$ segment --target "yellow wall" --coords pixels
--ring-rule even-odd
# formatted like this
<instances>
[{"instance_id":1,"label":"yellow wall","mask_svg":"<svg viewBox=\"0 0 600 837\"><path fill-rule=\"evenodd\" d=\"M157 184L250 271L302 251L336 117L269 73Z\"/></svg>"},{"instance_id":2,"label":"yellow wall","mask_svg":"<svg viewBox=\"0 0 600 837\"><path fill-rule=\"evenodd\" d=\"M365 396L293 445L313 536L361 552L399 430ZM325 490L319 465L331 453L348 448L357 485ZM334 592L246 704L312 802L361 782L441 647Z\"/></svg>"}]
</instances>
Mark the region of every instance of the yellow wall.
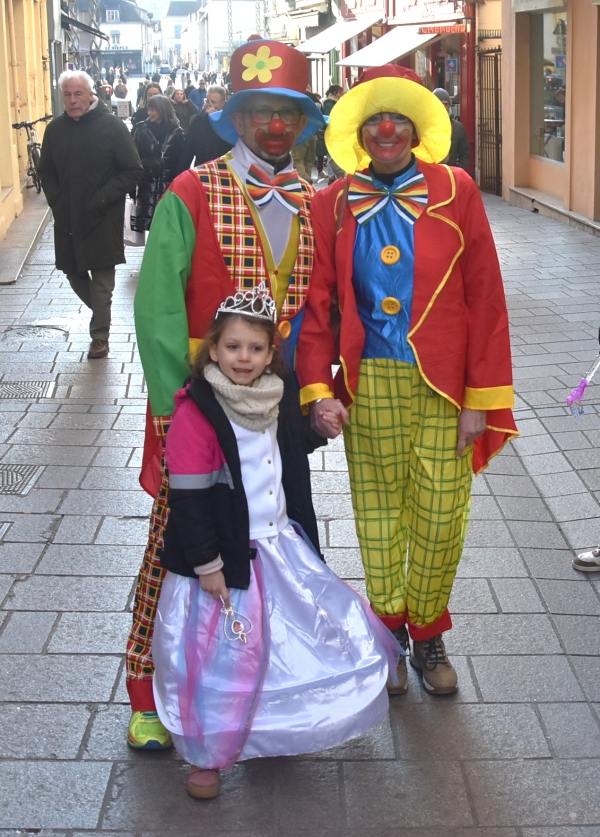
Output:
<instances>
[{"instance_id":1,"label":"yellow wall","mask_svg":"<svg viewBox=\"0 0 600 837\"><path fill-rule=\"evenodd\" d=\"M512 13L510 0L502 3L503 65L502 72L503 94L503 196L508 201L511 187L529 188L545 193L565 209L578 213L592 220L600 220L600 56L600 36L599 7L588 0L571 0L567 1L567 79L565 157L564 165L530 155L530 65L529 13Z\"/></svg>"},{"instance_id":2,"label":"yellow wall","mask_svg":"<svg viewBox=\"0 0 600 837\"><path fill-rule=\"evenodd\" d=\"M23 208L22 188L26 179L27 158L25 133L12 130L11 124L18 121L33 120L51 113L46 8L44 0L1 0L0 5L0 240L4 238L11 223ZM11 28L10 14L11 6L14 24ZM43 123L39 128L39 137L43 136Z\"/></svg>"}]
</instances>

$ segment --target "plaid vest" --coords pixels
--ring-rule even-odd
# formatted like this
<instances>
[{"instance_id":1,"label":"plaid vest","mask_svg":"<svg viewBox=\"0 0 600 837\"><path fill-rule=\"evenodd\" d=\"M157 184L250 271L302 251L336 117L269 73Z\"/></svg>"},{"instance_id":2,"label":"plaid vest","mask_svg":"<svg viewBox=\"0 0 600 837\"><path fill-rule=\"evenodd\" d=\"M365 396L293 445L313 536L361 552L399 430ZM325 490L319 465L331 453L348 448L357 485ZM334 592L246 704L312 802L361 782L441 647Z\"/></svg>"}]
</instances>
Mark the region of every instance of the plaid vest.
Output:
<instances>
[{"instance_id":1,"label":"plaid vest","mask_svg":"<svg viewBox=\"0 0 600 837\"><path fill-rule=\"evenodd\" d=\"M235 288L239 290L249 289L259 284L262 279L271 284L260 236L244 194L237 184L231 171L222 159L208 162L195 170L205 192L222 256ZM281 318L291 318L301 310L305 302L313 266L314 239L309 211L309 203L312 191L303 181L303 204L298 215L300 226L298 250L294 267L289 277L278 273L278 282L289 280L287 292L281 311Z\"/></svg>"}]
</instances>

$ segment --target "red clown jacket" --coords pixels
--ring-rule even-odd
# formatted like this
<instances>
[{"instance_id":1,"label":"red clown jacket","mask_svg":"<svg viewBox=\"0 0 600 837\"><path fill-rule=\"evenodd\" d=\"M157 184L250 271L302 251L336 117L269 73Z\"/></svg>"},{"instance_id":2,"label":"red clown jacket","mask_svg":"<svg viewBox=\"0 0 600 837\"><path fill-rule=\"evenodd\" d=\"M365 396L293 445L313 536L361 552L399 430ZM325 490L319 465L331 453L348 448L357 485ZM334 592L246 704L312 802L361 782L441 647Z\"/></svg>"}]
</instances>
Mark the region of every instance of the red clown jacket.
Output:
<instances>
[{"instance_id":1,"label":"red clown jacket","mask_svg":"<svg viewBox=\"0 0 600 837\"><path fill-rule=\"evenodd\" d=\"M474 445L473 470L478 474L511 438L518 435L511 410L514 401L507 311L500 269L493 238L477 186L463 170L418 161L418 167L428 183L428 206L415 224L415 266L412 314L408 338L422 375L429 386L458 407L487 411L487 431ZM343 197L344 181L339 181L313 198L311 209L316 248L315 261L298 346L296 369L300 383L302 404L333 395L349 407L355 397L365 336L359 314L352 280L353 254L357 223ZM338 342L331 326L332 300L337 298L341 319ZM339 353L340 367L334 382L330 368Z\"/></svg>"}]
</instances>

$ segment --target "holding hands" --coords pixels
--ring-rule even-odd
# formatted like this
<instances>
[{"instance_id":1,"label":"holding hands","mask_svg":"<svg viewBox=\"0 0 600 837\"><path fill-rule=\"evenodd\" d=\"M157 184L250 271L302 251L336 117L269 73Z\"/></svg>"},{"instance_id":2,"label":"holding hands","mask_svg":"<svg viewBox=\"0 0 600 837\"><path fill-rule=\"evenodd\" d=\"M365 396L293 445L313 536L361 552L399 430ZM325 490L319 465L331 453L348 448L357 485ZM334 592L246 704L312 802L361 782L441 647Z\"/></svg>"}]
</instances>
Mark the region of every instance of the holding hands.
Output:
<instances>
[{"instance_id":1,"label":"holding hands","mask_svg":"<svg viewBox=\"0 0 600 837\"><path fill-rule=\"evenodd\" d=\"M315 431L325 438L335 438L340 434L343 424L347 423L349 419L349 413L339 399L325 398L314 402L310 406L311 425Z\"/></svg>"}]
</instances>

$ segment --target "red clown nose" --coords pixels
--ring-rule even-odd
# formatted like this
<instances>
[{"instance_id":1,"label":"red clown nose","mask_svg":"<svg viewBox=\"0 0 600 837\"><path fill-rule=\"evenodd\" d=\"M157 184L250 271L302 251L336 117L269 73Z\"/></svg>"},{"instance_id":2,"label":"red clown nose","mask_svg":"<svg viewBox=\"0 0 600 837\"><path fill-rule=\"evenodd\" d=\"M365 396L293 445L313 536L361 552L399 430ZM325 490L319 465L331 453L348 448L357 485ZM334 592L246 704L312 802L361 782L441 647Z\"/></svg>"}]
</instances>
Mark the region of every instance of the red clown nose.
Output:
<instances>
[{"instance_id":1,"label":"red clown nose","mask_svg":"<svg viewBox=\"0 0 600 837\"><path fill-rule=\"evenodd\" d=\"M396 128L394 124L391 120L387 119L381 121L379 125L378 132L381 136L386 137L391 137L395 132Z\"/></svg>"},{"instance_id":2,"label":"red clown nose","mask_svg":"<svg viewBox=\"0 0 600 837\"><path fill-rule=\"evenodd\" d=\"M273 118L270 122L268 126L268 130L270 134L275 135L281 135L286 132L286 128L285 124L281 119L277 118Z\"/></svg>"}]
</instances>

